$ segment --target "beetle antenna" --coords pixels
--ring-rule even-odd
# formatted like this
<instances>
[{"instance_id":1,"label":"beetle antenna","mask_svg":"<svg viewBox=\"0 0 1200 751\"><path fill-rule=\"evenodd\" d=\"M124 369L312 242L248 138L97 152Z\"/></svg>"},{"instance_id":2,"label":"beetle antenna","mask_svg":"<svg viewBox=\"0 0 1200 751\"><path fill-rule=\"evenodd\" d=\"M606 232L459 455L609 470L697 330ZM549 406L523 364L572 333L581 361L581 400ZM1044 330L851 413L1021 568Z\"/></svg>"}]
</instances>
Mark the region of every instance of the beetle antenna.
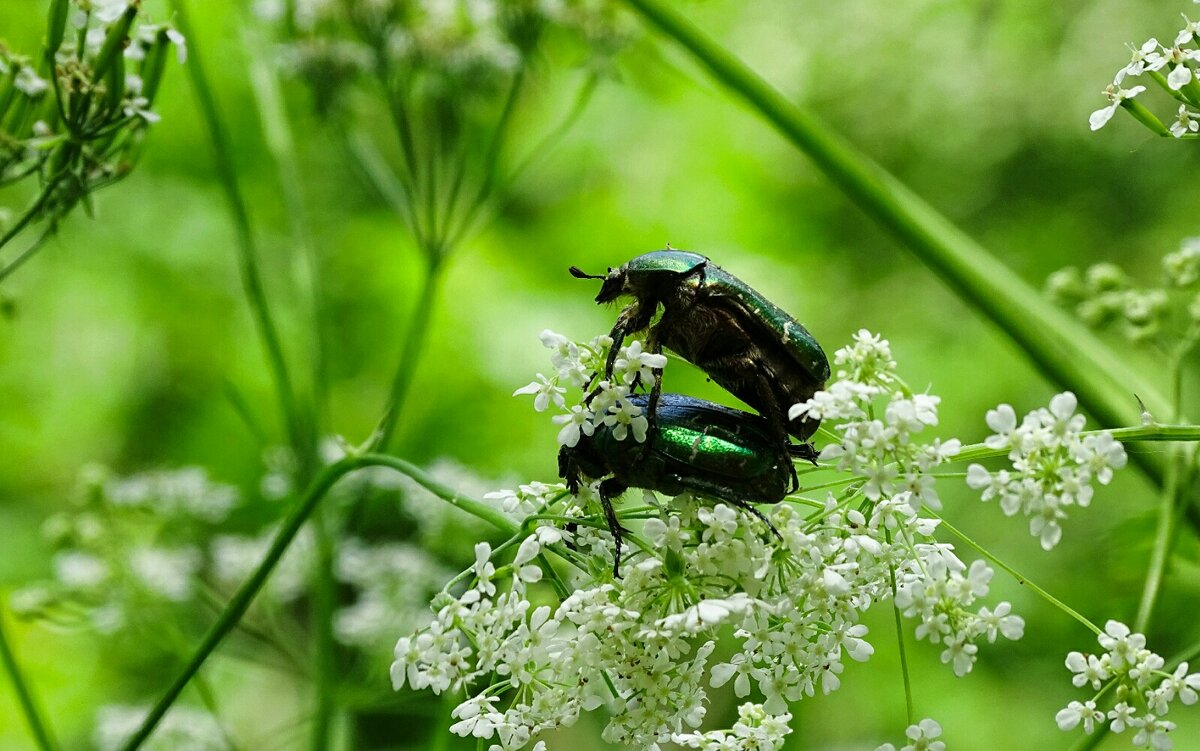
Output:
<instances>
[{"instance_id":1,"label":"beetle antenna","mask_svg":"<svg viewBox=\"0 0 1200 751\"><path fill-rule=\"evenodd\" d=\"M591 275L584 272L576 266L569 267L569 271L574 278L585 279L598 279L602 280L607 277L603 275Z\"/></svg>"}]
</instances>

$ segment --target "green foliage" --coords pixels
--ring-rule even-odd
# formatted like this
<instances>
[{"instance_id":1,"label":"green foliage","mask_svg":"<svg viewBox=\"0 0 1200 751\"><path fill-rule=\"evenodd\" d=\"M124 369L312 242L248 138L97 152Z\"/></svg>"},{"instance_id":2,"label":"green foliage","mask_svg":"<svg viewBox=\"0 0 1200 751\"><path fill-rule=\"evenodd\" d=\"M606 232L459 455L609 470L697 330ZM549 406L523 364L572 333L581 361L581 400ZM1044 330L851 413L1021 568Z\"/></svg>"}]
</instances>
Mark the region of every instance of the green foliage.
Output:
<instances>
[{"instance_id":1,"label":"green foliage","mask_svg":"<svg viewBox=\"0 0 1200 751\"><path fill-rule=\"evenodd\" d=\"M321 283L323 396L312 396L314 429L367 441L398 389L410 395L396 420L389 450L420 466L449 455L483 475L549 480L555 476L553 430L510 395L542 360L534 334L549 326L580 339L611 327L612 312L596 308L565 267L603 268L665 243L707 254L805 322L820 342L837 345L863 326L888 336L917 392L930 383L942 397L943 434L982 439L984 410L1007 400L1021 412L1046 403L1074 367L1106 394L1090 408L1113 423L1137 421L1137 395L1176 391L1155 352L1067 333L1083 330L998 284L989 302L961 297L871 222L788 144L709 82L676 47L642 42L598 69L573 67L596 42L554 36L528 63L547 74L509 116L503 148L492 154L490 129L513 87L511 76L447 89L441 79L410 89L386 79L391 91L430 94L412 113L420 139L446 134L412 174L375 80L310 56L278 82L290 150L279 149L248 70L277 56L274 39L303 42L310 31L257 26L236 8L194 4L197 38L230 134L229 155L249 209L264 289L294 374L316 357L306 273ZM230 249L235 241L212 169L206 129L164 39L157 35L140 69L161 119L143 146L146 118L125 112L114 47L102 44L85 60L93 106L60 112L53 87L32 98L15 88L16 74L43 61L7 53L0 85L27 114L6 117L0 152L13 158L4 175L29 174L0 193L10 232L38 219L58 229L55 243L0 287L0 518L8 553L0 559L4 595L52 572L52 549L40 541L41 521L62 509L80 467L99 460L122 475L194 463L257 498L264 450L288 442ZM687 3L688 18L871 157L998 257L1002 272L1032 288L1055 269L1114 261L1148 284L1163 255L1195 232L1192 145L1150 137L1127 117L1092 135L1086 124L1101 82L1127 58L1120 45L1162 31L1161 3L916 1L888 8L863 0L834 3ZM997 578L994 588L1027 618L1026 637L963 682L951 677L926 644L908 654L920 713L937 715L952 749L1067 745L1052 715L1072 697L1061 655L1086 646L1092 636L1014 582ZM1055 552L1042 555L1024 529L962 492L944 497L946 516L977 540L1094 620L1134 619L1155 531L1155 491L1129 472L1080 513ZM153 701L195 646L188 642L130 672L129 663L79 634L56 634L9 620L8 638L62 738L73 748L89 736L96 707L109 701ZM793 748L877 744L906 724L895 656L884 654L849 669L840 692L793 706ZM311 709L310 676L253 664L253 638L238 632L205 670L231 729L287 728L270 742L289 749L309 742L293 718ZM393 748L406 727L446 727L450 709L416 695L343 687L356 736ZM1197 549L1184 529L1149 636L1167 657L1196 640L1184 603L1196 595ZM63 2L0 3L0 28L14 49L71 48L74 35L56 33ZM394 496L365 502L352 530L362 538L389 539L412 533ZM479 526L453 523L435 537L447 562L467 563ZM728 403L730 397L675 360L672 389ZM0 747L29 744L14 701L0 701ZM587 720L551 739L550 748L600 748L597 725ZM279 519L281 506L256 502L235 519L246 536ZM1048 324L1060 338L1034 366L1018 345ZM122 189L95 195L95 222L66 213L96 188L126 174ZM425 297L433 235L456 249L437 263L437 294ZM306 270L293 223L300 201L315 262ZM1183 712L1176 747L1197 742L1200 720ZM457 203L428 203L453 192L460 157L470 154ZM245 708L254 687L274 697L260 717ZM308 607L280 611L308 638ZM1200 384L1192 368L1180 371L1184 404ZM711 720L726 727L737 708L717 703ZM1161 444L1140 444L1136 458L1165 458ZM282 186L278 162L285 151L296 169ZM1092 346L1109 347L1109 360L1078 359ZM427 747L423 729L407 747Z\"/></svg>"}]
</instances>

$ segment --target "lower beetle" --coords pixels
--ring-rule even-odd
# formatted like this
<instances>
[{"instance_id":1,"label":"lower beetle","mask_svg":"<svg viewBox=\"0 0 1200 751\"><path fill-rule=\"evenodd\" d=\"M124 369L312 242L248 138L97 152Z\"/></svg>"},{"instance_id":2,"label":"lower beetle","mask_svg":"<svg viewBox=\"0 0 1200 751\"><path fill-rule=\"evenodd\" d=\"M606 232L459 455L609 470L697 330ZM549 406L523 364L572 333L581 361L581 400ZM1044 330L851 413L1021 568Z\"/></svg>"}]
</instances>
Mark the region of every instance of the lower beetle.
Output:
<instances>
[{"instance_id":1,"label":"lower beetle","mask_svg":"<svg viewBox=\"0 0 1200 751\"><path fill-rule=\"evenodd\" d=\"M618 576L623 536L611 500L632 486L674 495L689 491L728 502L757 516L777 535L775 528L750 503L777 503L797 488L791 457L802 455L803 446L780 443L766 420L756 415L680 394L665 393L660 396L657 421L650 427L645 444L614 438L610 426L598 425L591 436L581 435L576 447L562 447L558 455L559 473L572 493L577 493L582 478L606 478L599 485L600 500L615 543L614 576ZM628 397L636 405L645 409L650 397L644 393Z\"/></svg>"},{"instance_id":2,"label":"lower beetle","mask_svg":"<svg viewBox=\"0 0 1200 751\"><path fill-rule=\"evenodd\" d=\"M738 278L709 261L704 255L669 248L640 255L604 275L590 275L573 266L569 269L574 277L604 280L595 302L604 304L629 295L634 301L622 311L611 332L613 341L604 377L611 379L617 354L626 335L649 328L647 350L657 353L664 345L706 372L711 379L759 412L770 424L779 441L786 444L788 432L804 442L814 433L820 422L802 417L790 422L785 414L791 405L807 400L823 387L830 374L828 360L814 337L795 319ZM662 371L656 373L648 411L651 424L656 418ZM656 323L652 323L660 305L664 311Z\"/></svg>"}]
</instances>

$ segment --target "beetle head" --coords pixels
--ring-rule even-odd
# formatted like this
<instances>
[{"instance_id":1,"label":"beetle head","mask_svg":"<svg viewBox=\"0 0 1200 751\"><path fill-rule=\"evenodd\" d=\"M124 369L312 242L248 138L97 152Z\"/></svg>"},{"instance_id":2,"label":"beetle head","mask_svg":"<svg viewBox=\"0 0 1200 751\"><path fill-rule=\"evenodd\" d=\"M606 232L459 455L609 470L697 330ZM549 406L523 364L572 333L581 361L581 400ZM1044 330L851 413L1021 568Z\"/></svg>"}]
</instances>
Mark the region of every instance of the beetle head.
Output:
<instances>
[{"instance_id":1,"label":"beetle head","mask_svg":"<svg viewBox=\"0 0 1200 751\"><path fill-rule=\"evenodd\" d=\"M574 277L582 279L602 279L603 283L599 293L594 300L598 303L606 303L614 300L625 292L626 273L624 267L616 269L609 267L607 275L591 275L584 272L577 267L571 266L569 270Z\"/></svg>"}]
</instances>

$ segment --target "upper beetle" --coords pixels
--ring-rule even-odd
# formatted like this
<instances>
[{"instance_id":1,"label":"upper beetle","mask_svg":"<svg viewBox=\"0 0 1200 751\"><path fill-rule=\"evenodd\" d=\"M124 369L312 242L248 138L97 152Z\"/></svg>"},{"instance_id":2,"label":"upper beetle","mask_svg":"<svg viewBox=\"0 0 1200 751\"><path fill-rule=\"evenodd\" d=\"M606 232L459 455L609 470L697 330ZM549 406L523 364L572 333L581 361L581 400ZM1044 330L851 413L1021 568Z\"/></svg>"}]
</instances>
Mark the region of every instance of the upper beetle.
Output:
<instances>
[{"instance_id":1,"label":"upper beetle","mask_svg":"<svg viewBox=\"0 0 1200 751\"><path fill-rule=\"evenodd\" d=\"M797 488L792 460L802 447L781 445L767 421L760 416L680 394L662 393L656 422L648 432L645 445L629 439L617 440L609 426L600 423L591 435L581 435L577 445L559 449L559 472L572 493L577 493L582 478L604 479L599 486L600 500L615 543L614 575L618 575L623 533L610 500L632 486L675 495L688 491L734 504L763 520L773 532L775 528L750 503L777 503ZM640 394L629 397L636 406L645 407L650 395Z\"/></svg>"},{"instance_id":2,"label":"upper beetle","mask_svg":"<svg viewBox=\"0 0 1200 751\"><path fill-rule=\"evenodd\" d=\"M573 266L569 269L574 277L604 280L595 302L607 303L627 295L634 299L620 314L611 332L613 341L604 375L610 379L621 343L628 334L649 328L646 349L657 353L664 345L702 369L717 383L763 415L784 442L788 433L805 442L815 431L820 421L801 417L789 422L785 414L790 405L807 400L824 386L830 374L829 363L820 345L805 327L750 286L701 255L669 248L640 255L604 275L590 275ZM648 409L653 422L661 386L661 371L657 371ZM658 322L650 326L660 305L663 311Z\"/></svg>"}]
</instances>

